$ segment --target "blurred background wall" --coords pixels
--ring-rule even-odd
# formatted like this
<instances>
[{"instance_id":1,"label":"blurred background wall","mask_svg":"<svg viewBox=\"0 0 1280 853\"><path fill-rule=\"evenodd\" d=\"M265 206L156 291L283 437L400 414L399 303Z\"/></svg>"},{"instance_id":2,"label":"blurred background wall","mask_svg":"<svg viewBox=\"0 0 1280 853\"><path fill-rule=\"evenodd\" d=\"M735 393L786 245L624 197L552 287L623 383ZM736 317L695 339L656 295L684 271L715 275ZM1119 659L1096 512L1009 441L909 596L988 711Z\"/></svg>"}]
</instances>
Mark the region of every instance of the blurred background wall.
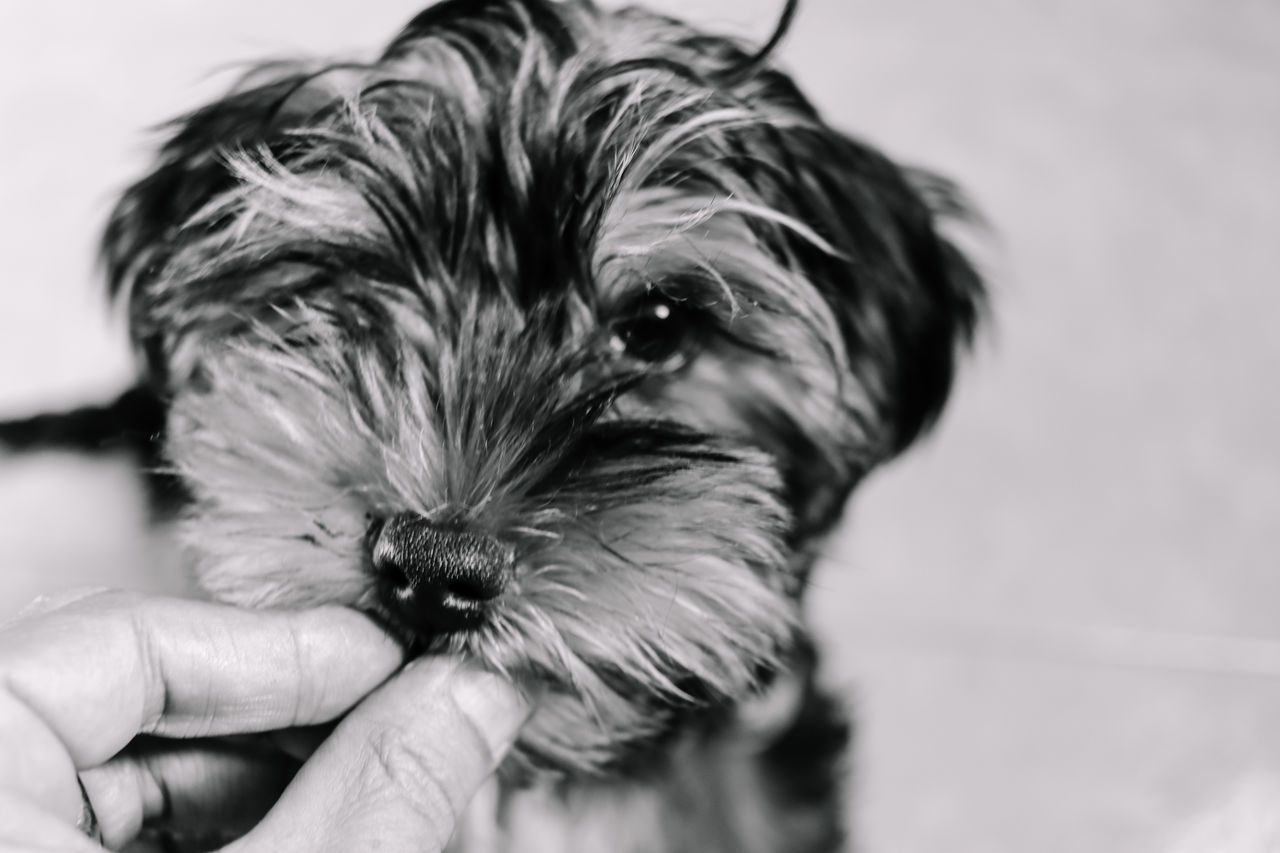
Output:
<instances>
[{"instance_id":1,"label":"blurred background wall","mask_svg":"<svg viewBox=\"0 0 1280 853\"><path fill-rule=\"evenodd\" d=\"M909 161L940 169L966 186L994 226L982 252L996 283L996 320L962 377L953 407L933 440L867 483L817 578L811 604L829 648L827 679L849 690L862 725L853 802L858 837L867 851L1136 851L1173 849L1174 839L1214 832L1204 815L1252 803L1257 824L1236 831L1275 831L1280 804L1280 396L1280 3L1256 0L806 0L781 57L834 122ZM228 78L209 72L229 62L276 54L343 52L379 44L417 8L414 1L121 0L56 4L0 3L0 417L109 395L130 376L122 326L104 310L91 247L113 193L144 166L149 127L217 92ZM182 590L165 557L139 536L144 513L123 465L44 456L0 461L0 619L36 594L83 582ZM737 33L764 36L780 2L668 1L658 5Z\"/></svg>"}]
</instances>

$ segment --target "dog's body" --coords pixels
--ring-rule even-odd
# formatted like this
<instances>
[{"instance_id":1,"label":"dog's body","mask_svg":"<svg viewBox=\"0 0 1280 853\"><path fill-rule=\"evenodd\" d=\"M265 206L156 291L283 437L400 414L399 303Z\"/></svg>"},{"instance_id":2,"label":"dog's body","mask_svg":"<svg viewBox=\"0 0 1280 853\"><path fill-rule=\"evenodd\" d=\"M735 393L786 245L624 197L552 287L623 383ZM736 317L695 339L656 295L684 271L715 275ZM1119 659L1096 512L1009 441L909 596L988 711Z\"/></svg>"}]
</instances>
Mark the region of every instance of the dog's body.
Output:
<instances>
[{"instance_id":1,"label":"dog's body","mask_svg":"<svg viewBox=\"0 0 1280 853\"><path fill-rule=\"evenodd\" d=\"M842 845L841 774L848 728L840 705L819 691L799 605L817 546L861 477L927 429L947 397L956 351L972 334L982 289L970 265L936 232L936 215L954 212L945 183L902 168L826 125L787 77L733 42L642 11L602 12L583 0L452 0L421 13L374 63L263 66L224 98L180 120L153 172L126 192L107 229L103 252L113 291L125 300L157 410L164 467L185 494L182 526L206 587L220 599L283 608L335 601L368 610L418 652L466 655L539 689L540 705L491 792L477 800L454 841L456 850L817 853Z\"/></svg>"}]
</instances>

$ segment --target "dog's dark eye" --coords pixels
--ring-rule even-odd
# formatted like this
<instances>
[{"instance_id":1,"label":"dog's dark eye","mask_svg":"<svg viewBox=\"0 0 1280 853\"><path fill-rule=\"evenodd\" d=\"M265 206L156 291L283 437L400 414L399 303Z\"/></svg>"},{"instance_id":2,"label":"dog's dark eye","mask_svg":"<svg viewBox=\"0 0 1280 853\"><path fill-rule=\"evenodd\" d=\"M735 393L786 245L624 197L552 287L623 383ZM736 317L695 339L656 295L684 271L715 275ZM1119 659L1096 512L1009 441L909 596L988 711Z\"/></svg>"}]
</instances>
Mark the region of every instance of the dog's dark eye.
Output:
<instances>
[{"instance_id":1,"label":"dog's dark eye","mask_svg":"<svg viewBox=\"0 0 1280 853\"><path fill-rule=\"evenodd\" d=\"M615 351L646 362L675 368L685 365L694 354L698 343L697 317L694 312L684 305L658 294L651 294L633 307L626 317L614 325L610 345Z\"/></svg>"}]
</instances>

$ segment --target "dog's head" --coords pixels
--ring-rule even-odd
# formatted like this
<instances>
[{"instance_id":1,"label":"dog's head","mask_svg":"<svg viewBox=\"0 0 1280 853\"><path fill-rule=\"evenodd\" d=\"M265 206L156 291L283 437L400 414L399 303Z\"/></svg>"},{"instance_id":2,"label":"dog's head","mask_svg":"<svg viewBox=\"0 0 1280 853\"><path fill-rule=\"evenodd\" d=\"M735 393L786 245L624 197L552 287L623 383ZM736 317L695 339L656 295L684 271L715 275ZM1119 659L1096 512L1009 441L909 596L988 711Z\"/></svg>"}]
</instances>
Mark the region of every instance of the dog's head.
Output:
<instances>
[{"instance_id":1,"label":"dog's head","mask_svg":"<svg viewBox=\"0 0 1280 853\"><path fill-rule=\"evenodd\" d=\"M910 443L936 416L949 390L955 355L974 327L982 290L973 269L935 230L941 186L828 127L786 76L734 42L643 11L603 12L580 0L454 0L423 11L374 63L263 66L224 98L179 120L152 173L126 192L108 227L103 255L153 379L172 399L168 455L195 497L187 529L209 589L226 600L255 605L350 604L379 614L421 649L472 655L490 667L541 680L548 691L520 743L520 756L537 767L594 772L698 712L749 696L796 642L798 604L816 537L829 529L860 476Z\"/></svg>"}]
</instances>

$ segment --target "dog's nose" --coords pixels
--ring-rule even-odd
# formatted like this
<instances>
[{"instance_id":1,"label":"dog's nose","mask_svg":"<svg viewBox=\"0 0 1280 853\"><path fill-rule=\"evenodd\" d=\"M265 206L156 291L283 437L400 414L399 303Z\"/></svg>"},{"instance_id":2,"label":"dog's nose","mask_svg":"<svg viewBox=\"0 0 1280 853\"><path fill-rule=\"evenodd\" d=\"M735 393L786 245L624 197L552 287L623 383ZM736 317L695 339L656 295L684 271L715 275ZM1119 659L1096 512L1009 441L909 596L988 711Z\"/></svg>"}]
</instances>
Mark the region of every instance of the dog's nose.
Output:
<instances>
[{"instance_id":1,"label":"dog's nose","mask_svg":"<svg viewBox=\"0 0 1280 853\"><path fill-rule=\"evenodd\" d=\"M460 526L434 524L416 515L404 514L388 518L373 534L371 559L383 603L395 617L417 632L439 635L474 627L481 622L489 605L502 593L511 574L514 562L514 550L495 537L472 531Z\"/></svg>"}]
</instances>

